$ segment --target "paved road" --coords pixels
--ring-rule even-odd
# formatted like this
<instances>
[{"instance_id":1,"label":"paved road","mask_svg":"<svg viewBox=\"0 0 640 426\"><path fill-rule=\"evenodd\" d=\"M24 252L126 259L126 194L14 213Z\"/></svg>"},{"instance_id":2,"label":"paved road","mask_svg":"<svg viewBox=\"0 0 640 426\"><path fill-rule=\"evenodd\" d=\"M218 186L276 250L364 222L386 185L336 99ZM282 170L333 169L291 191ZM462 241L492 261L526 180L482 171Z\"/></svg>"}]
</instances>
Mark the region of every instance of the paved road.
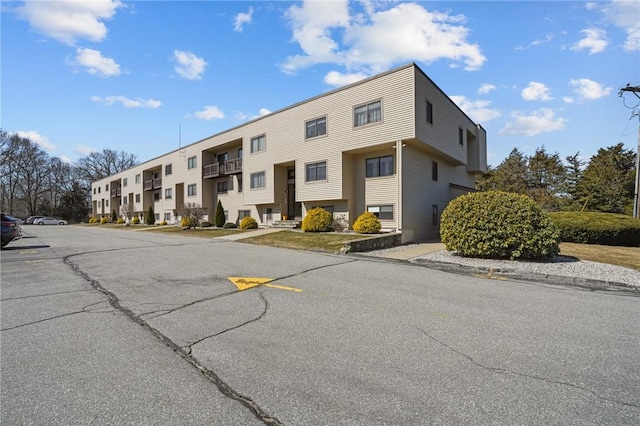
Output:
<instances>
[{"instance_id":1,"label":"paved road","mask_svg":"<svg viewBox=\"0 0 640 426\"><path fill-rule=\"evenodd\" d=\"M64 227L24 227L32 237L10 244L1 254L1 424L224 424L349 425L458 423L555 424L640 424L640 298L631 294L586 291L577 288L453 275L410 264L387 260L292 251L221 240L210 240L126 230L68 226ZM240 291L230 277L241 287L270 279L266 284Z\"/></svg>"}]
</instances>

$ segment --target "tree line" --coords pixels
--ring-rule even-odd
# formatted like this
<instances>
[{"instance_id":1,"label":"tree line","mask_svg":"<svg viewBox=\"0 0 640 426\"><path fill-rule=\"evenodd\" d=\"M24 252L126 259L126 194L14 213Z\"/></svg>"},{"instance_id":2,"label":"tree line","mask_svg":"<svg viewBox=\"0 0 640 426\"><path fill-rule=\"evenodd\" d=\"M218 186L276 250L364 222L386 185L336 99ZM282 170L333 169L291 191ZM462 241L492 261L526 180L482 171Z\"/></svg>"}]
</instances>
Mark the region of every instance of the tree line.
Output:
<instances>
[{"instance_id":1,"label":"tree line","mask_svg":"<svg viewBox=\"0 0 640 426\"><path fill-rule=\"evenodd\" d=\"M564 163L558 153L549 154L544 146L537 149L533 155L527 157L515 147L508 157L495 168L490 167L487 173L477 177L477 190L500 190L530 195L546 211L589 211L632 214L635 185L635 177L636 153L631 150L624 149L622 142L612 146L600 149L588 162L581 159L579 153L567 156Z\"/></svg>"},{"instance_id":2,"label":"tree line","mask_svg":"<svg viewBox=\"0 0 640 426\"><path fill-rule=\"evenodd\" d=\"M95 181L135 166L138 162L135 155L107 149L99 152L93 152L71 164L51 156L38 145L27 138L21 137L17 134L0 130L0 198L2 212L18 217L25 217L33 215L45 215L58 217L71 221L85 220L90 211L91 195L91 183Z\"/></svg>"}]
</instances>

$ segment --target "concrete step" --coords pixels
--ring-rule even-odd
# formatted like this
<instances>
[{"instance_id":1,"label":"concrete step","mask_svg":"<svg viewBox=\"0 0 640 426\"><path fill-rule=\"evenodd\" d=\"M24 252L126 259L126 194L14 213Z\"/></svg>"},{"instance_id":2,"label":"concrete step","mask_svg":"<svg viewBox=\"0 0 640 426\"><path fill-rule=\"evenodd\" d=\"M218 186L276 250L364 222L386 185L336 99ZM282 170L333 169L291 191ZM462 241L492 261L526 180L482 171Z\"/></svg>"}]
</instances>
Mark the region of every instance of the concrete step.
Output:
<instances>
[{"instance_id":1,"label":"concrete step","mask_svg":"<svg viewBox=\"0 0 640 426\"><path fill-rule=\"evenodd\" d=\"M301 221L291 220L279 220L273 222L269 224L269 228L289 229L293 229L301 227L300 226Z\"/></svg>"}]
</instances>

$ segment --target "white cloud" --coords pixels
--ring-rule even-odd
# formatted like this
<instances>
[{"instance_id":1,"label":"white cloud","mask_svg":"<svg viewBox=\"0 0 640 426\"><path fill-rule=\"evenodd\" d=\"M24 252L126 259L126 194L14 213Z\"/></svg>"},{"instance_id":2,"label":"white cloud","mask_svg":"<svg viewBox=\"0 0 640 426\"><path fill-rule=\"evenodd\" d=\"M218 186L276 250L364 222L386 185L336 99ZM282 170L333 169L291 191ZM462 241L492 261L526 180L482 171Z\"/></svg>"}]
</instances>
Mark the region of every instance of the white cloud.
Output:
<instances>
[{"instance_id":1,"label":"white cloud","mask_svg":"<svg viewBox=\"0 0 640 426\"><path fill-rule=\"evenodd\" d=\"M109 77L121 75L120 67L113 59L102 56L101 52L97 50L85 48L78 48L76 51L76 57L72 60L68 60L67 63L72 66L84 67L89 74L96 75L103 77Z\"/></svg>"},{"instance_id":2,"label":"white cloud","mask_svg":"<svg viewBox=\"0 0 640 426\"><path fill-rule=\"evenodd\" d=\"M119 103L126 108L149 108L153 109L158 108L163 104L161 102L153 99L147 99L147 100L139 98L135 99L130 99L124 96L107 96L103 98L98 96L92 96L91 99L94 102L105 104L110 106L114 104Z\"/></svg>"},{"instance_id":3,"label":"white cloud","mask_svg":"<svg viewBox=\"0 0 640 426\"><path fill-rule=\"evenodd\" d=\"M604 13L608 20L618 27L623 29L628 34L624 44L624 49L628 51L636 51L640 50L640 18L640 2L634 1L612 1L602 8Z\"/></svg>"},{"instance_id":4,"label":"white cloud","mask_svg":"<svg viewBox=\"0 0 640 426\"><path fill-rule=\"evenodd\" d=\"M57 157L64 163L67 164L71 164L72 162L70 158L64 155L61 155Z\"/></svg>"},{"instance_id":5,"label":"white cloud","mask_svg":"<svg viewBox=\"0 0 640 426\"><path fill-rule=\"evenodd\" d=\"M41 135L36 131L18 131L14 133L16 133L19 137L27 139L34 143L44 150L48 152L52 152L52 151L56 150L56 146L50 142L47 137Z\"/></svg>"},{"instance_id":6,"label":"white cloud","mask_svg":"<svg viewBox=\"0 0 640 426\"><path fill-rule=\"evenodd\" d=\"M497 88L495 85L486 83L483 83L477 91L478 94L487 94L493 91L497 90Z\"/></svg>"},{"instance_id":7,"label":"white cloud","mask_svg":"<svg viewBox=\"0 0 640 426\"><path fill-rule=\"evenodd\" d=\"M84 145L77 145L74 149L74 153L76 153L83 156L87 156L93 152L97 152L100 151L96 148L91 147Z\"/></svg>"},{"instance_id":8,"label":"white cloud","mask_svg":"<svg viewBox=\"0 0 640 426\"><path fill-rule=\"evenodd\" d=\"M239 13L235 16L234 25L234 31L238 32L242 32L244 24L251 23L252 19L253 9L253 7L250 7L248 12L246 13Z\"/></svg>"},{"instance_id":9,"label":"white cloud","mask_svg":"<svg viewBox=\"0 0 640 426\"><path fill-rule=\"evenodd\" d=\"M571 97L567 96L565 96L562 98L565 103L571 103L575 102L575 99Z\"/></svg>"},{"instance_id":10,"label":"white cloud","mask_svg":"<svg viewBox=\"0 0 640 426\"><path fill-rule=\"evenodd\" d=\"M214 119L221 119L226 117L223 112L215 106L205 106L203 110L198 112L194 113L194 116L199 119L207 121L210 121Z\"/></svg>"},{"instance_id":11,"label":"white cloud","mask_svg":"<svg viewBox=\"0 0 640 426\"><path fill-rule=\"evenodd\" d=\"M335 87L344 86L350 84L368 77L369 76L363 73L344 74L337 71L331 71L324 76L324 82L329 85Z\"/></svg>"},{"instance_id":12,"label":"white cloud","mask_svg":"<svg viewBox=\"0 0 640 426\"><path fill-rule=\"evenodd\" d=\"M419 61L430 63L446 58L456 64L463 63L466 70L475 70L481 67L486 59L478 45L467 42L469 30L464 24L464 16L435 12L430 12L418 3L402 3L386 10L375 11L375 5L387 5L388 3L363 2L364 13L350 15L348 0L322 2L306 0L301 6L290 6L287 17L293 30L293 40L299 44L304 53L288 57L282 67L283 71L290 73L315 64L328 63L343 65L352 73L363 72L370 74L379 72L398 62Z\"/></svg>"},{"instance_id":13,"label":"white cloud","mask_svg":"<svg viewBox=\"0 0 640 426\"><path fill-rule=\"evenodd\" d=\"M72 45L78 40L84 39L96 42L104 40L108 31L103 21L110 19L114 16L118 8L126 7L120 0L94 0L88 1L66 0L58 0L56 1L26 1L18 10L19 15L28 22L33 30L67 44Z\"/></svg>"},{"instance_id":14,"label":"white cloud","mask_svg":"<svg viewBox=\"0 0 640 426\"><path fill-rule=\"evenodd\" d=\"M548 132L563 130L568 119L556 117L554 111L548 108L543 108L528 115L518 112L514 112L511 117L513 120L506 124L504 128L499 131L499 135L521 135L529 137Z\"/></svg>"},{"instance_id":15,"label":"white cloud","mask_svg":"<svg viewBox=\"0 0 640 426\"><path fill-rule=\"evenodd\" d=\"M550 90L545 84L537 82L531 81L527 87L521 91L521 96L523 100L530 101L538 100L543 101L548 101L553 99L550 95Z\"/></svg>"},{"instance_id":16,"label":"white cloud","mask_svg":"<svg viewBox=\"0 0 640 426\"><path fill-rule=\"evenodd\" d=\"M589 10L593 10L597 8L597 4L594 2L589 2L585 3L585 9Z\"/></svg>"},{"instance_id":17,"label":"white cloud","mask_svg":"<svg viewBox=\"0 0 640 426\"><path fill-rule=\"evenodd\" d=\"M269 111L271 110L265 108L261 108L259 111L259 115L262 116L270 114L273 111Z\"/></svg>"},{"instance_id":18,"label":"white cloud","mask_svg":"<svg viewBox=\"0 0 640 426\"><path fill-rule=\"evenodd\" d=\"M490 108L491 101L483 100L472 100L468 99L464 96L459 96L455 95L450 97L456 105L457 105L470 117L476 122L486 122L501 116L501 113L496 109Z\"/></svg>"},{"instance_id":19,"label":"white cloud","mask_svg":"<svg viewBox=\"0 0 640 426\"><path fill-rule=\"evenodd\" d=\"M535 46L548 43L556 37L552 34L548 34L542 39L538 39L534 40L531 44L533 46Z\"/></svg>"},{"instance_id":20,"label":"white cloud","mask_svg":"<svg viewBox=\"0 0 640 426\"><path fill-rule=\"evenodd\" d=\"M192 80L200 80L208 63L203 59L190 52L174 50L174 60L178 63L174 68L175 72L185 79Z\"/></svg>"},{"instance_id":21,"label":"white cloud","mask_svg":"<svg viewBox=\"0 0 640 426\"><path fill-rule=\"evenodd\" d=\"M577 51L581 50L588 49L590 55L598 53L603 52L608 44L606 36L606 31L600 29L594 28L589 29L584 29L580 31L585 37L571 47L571 50L575 50Z\"/></svg>"},{"instance_id":22,"label":"white cloud","mask_svg":"<svg viewBox=\"0 0 640 426\"><path fill-rule=\"evenodd\" d=\"M609 87L605 87L599 83L595 81L585 78L579 79L572 79L569 84L573 87L575 93L577 93L582 99L587 100L595 100L606 96L610 94L613 89Z\"/></svg>"}]
</instances>

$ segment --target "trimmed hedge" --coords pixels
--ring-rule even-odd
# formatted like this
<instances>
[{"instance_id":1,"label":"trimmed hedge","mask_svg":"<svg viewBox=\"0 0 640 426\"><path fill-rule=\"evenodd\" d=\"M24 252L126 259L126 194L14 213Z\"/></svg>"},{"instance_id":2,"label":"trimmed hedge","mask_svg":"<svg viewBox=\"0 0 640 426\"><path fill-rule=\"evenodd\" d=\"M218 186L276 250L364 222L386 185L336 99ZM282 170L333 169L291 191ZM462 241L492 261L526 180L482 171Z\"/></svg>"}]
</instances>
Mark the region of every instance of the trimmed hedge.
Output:
<instances>
[{"instance_id":1,"label":"trimmed hedge","mask_svg":"<svg viewBox=\"0 0 640 426\"><path fill-rule=\"evenodd\" d=\"M468 193L451 201L442 213L440 230L442 242L449 251L455 250L460 255L470 257L508 259L540 259L553 257L559 253L559 231L545 212L530 197L521 194L499 191Z\"/></svg>"},{"instance_id":2,"label":"trimmed hedge","mask_svg":"<svg viewBox=\"0 0 640 426\"><path fill-rule=\"evenodd\" d=\"M308 211L302 222L301 229L305 232L327 232L332 230L331 226L333 222L333 215L328 211L320 207L316 207Z\"/></svg>"},{"instance_id":3,"label":"trimmed hedge","mask_svg":"<svg viewBox=\"0 0 640 426\"><path fill-rule=\"evenodd\" d=\"M379 233L381 229L381 225L380 220L376 217L374 213L370 212L364 212L357 218L353 226L353 230L357 233L362 234L375 234Z\"/></svg>"},{"instance_id":4,"label":"trimmed hedge","mask_svg":"<svg viewBox=\"0 0 640 426\"><path fill-rule=\"evenodd\" d=\"M561 241L588 244L596 244L617 246L640 247L640 219L621 214L594 212L556 212L549 214L555 225L560 229Z\"/></svg>"}]
</instances>

